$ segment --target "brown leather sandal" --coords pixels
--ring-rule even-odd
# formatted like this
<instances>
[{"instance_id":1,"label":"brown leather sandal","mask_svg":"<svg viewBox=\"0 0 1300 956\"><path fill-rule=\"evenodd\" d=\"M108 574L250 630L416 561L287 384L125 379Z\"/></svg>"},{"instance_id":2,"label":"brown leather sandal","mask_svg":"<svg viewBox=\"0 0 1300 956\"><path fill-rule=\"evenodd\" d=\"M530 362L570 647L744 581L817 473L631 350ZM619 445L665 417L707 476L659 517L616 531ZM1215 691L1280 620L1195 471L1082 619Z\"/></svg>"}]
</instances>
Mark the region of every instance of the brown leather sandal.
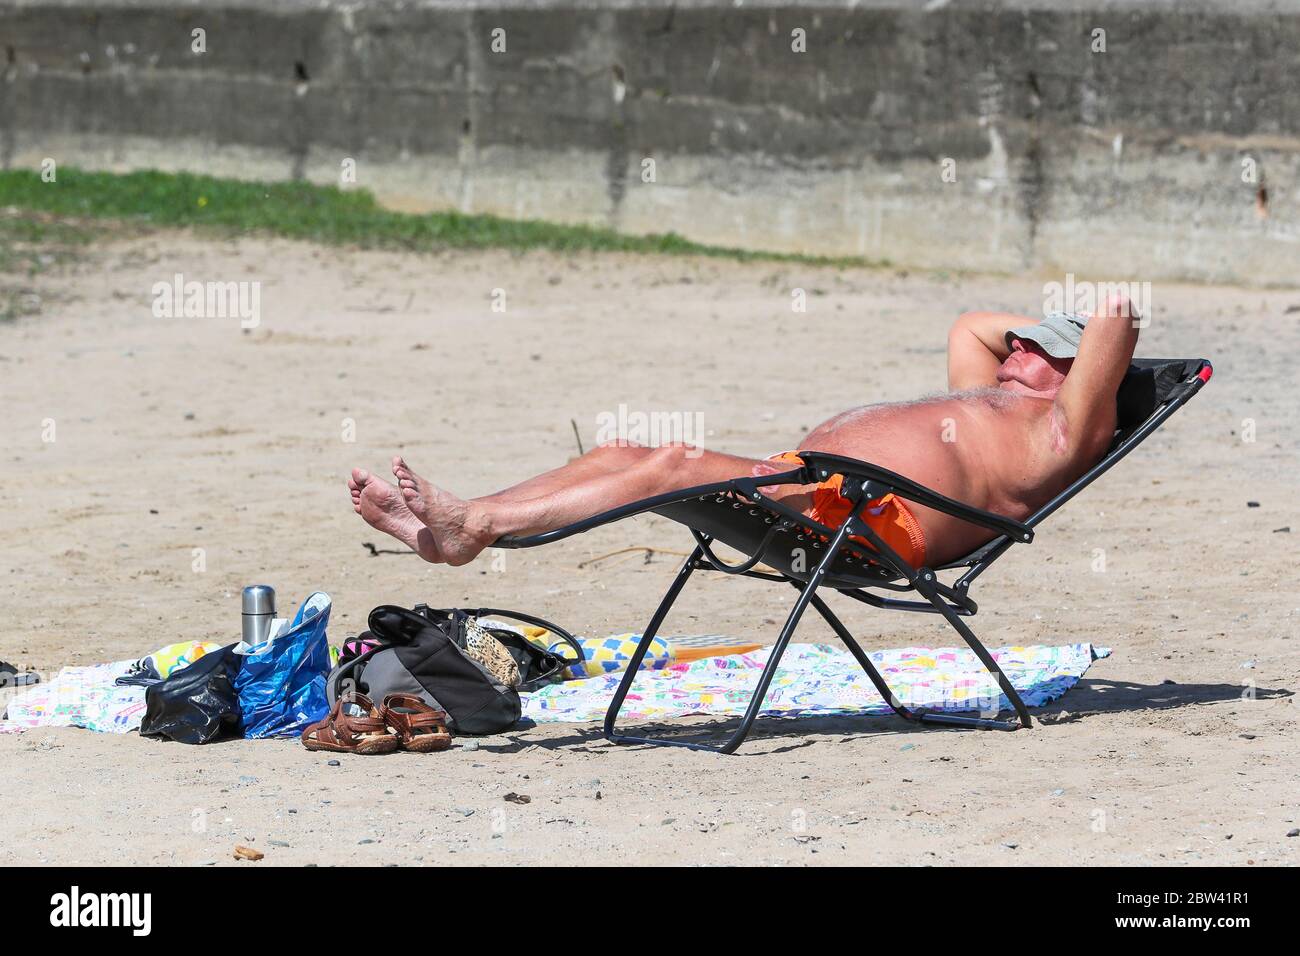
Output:
<instances>
[{"instance_id":1,"label":"brown leather sandal","mask_svg":"<svg viewBox=\"0 0 1300 956\"><path fill-rule=\"evenodd\" d=\"M389 728L383 715L365 695L357 694L338 698L327 717L308 726L303 732L301 738L303 745L309 750L373 755L392 752L398 749L399 739ZM365 716L357 716L344 711L362 709Z\"/></svg>"},{"instance_id":2,"label":"brown leather sandal","mask_svg":"<svg viewBox=\"0 0 1300 956\"><path fill-rule=\"evenodd\" d=\"M444 751L451 747L452 736L447 727L447 714L430 706L417 696L406 694L389 694L383 701L382 712L389 727L396 732L402 749L422 753Z\"/></svg>"}]
</instances>

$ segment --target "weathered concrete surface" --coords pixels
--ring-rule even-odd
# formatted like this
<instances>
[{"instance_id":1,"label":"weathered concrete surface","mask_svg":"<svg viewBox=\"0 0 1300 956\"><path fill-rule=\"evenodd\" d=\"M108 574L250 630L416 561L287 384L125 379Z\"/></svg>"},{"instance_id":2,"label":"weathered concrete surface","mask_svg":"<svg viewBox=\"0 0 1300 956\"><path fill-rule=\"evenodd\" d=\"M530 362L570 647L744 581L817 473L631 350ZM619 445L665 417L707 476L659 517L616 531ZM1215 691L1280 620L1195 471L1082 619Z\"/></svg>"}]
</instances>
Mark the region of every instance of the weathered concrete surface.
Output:
<instances>
[{"instance_id":1,"label":"weathered concrete surface","mask_svg":"<svg viewBox=\"0 0 1300 956\"><path fill-rule=\"evenodd\" d=\"M729 1L584 5L570 2L430 3L246 0L219 2L0 0L0 162L33 167L46 157L89 168L161 168L337 183L344 159L356 160L358 182L402 209L451 208L610 225L630 232L673 231L704 241L780 250L858 255L909 265L1077 274L1100 279L1186 278L1259 284L1296 284L1300 251L1300 0L1210 6L1166 3L961 3L864 2L758 7ZM192 52L194 29L206 30L206 53ZM806 53L791 50L795 29L806 30ZM1105 30L1105 52L1094 52L1095 30ZM654 182L642 181L645 160L654 160ZM505 51L491 47L497 29L504 31Z\"/></svg>"}]
</instances>

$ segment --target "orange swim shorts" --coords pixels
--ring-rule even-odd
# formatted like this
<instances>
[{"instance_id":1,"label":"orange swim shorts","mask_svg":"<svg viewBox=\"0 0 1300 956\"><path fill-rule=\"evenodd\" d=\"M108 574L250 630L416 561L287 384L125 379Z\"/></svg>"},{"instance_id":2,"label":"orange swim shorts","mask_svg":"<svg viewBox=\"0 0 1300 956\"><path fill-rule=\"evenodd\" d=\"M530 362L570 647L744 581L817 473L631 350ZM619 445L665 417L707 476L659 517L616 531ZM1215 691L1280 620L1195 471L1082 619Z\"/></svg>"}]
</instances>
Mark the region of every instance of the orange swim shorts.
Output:
<instances>
[{"instance_id":1,"label":"orange swim shorts","mask_svg":"<svg viewBox=\"0 0 1300 956\"><path fill-rule=\"evenodd\" d=\"M914 568L920 568L926 564L926 543L923 529L905 501L892 494L887 494L882 497L869 501L860 516L876 534ZM831 528L839 528L848 517L852 509L852 503L840 493L842 476L835 475L814 487L810 517ZM786 462L802 466L804 462L797 452L788 452L773 456L768 460ZM864 544L868 543L859 536L852 536L851 540Z\"/></svg>"}]
</instances>

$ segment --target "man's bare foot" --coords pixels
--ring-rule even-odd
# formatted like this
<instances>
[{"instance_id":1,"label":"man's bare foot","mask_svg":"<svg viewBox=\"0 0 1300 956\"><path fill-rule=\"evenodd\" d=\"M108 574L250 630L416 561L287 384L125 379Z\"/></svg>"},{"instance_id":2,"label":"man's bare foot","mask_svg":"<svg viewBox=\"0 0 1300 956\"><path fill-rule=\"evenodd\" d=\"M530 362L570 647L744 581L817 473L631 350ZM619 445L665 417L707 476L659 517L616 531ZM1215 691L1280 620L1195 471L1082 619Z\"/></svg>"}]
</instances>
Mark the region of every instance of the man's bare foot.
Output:
<instances>
[{"instance_id":1,"label":"man's bare foot","mask_svg":"<svg viewBox=\"0 0 1300 956\"><path fill-rule=\"evenodd\" d=\"M413 472L399 455L393 458L393 472L397 479L400 492L410 510L430 531L443 561L453 566L463 565L472 560L498 536L490 530L485 510L480 504L463 500L435 486Z\"/></svg>"},{"instance_id":2,"label":"man's bare foot","mask_svg":"<svg viewBox=\"0 0 1300 956\"><path fill-rule=\"evenodd\" d=\"M427 561L434 563L443 563L444 559L431 532L410 510L395 486L359 468L353 470L348 483L354 509L371 526L398 539Z\"/></svg>"}]
</instances>

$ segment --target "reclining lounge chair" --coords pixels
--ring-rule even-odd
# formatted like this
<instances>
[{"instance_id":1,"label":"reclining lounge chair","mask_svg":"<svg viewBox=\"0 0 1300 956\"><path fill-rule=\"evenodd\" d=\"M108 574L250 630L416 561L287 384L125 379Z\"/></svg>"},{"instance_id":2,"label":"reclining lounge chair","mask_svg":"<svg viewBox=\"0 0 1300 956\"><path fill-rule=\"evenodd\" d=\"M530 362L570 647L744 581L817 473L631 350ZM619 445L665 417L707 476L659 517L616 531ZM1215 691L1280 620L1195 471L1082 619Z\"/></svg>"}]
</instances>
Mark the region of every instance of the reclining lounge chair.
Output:
<instances>
[{"instance_id":1,"label":"reclining lounge chair","mask_svg":"<svg viewBox=\"0 0 1300 956\"><path fill-rule=\"evenodd\" d=\"M497 548L525 548L549 543L650 510L687 526L696 543L649 622L605 716L604 736L615 743L663 744L732 753L743 742L762 707L769 684L806 608L813 606L843 642L897 715L924 723L1007 730L1031 727L1031 717L1016 689L964 620L979 610L969 593L972 583L1015 543L1031 543L1037 526L1134 449L1208 382L1213 368L1205 359L1135 359L1118 392L1118 425L1114 441L1103 459L1022 522L965 505L896 474L860 460L801 450L804 467L760 478L742 478L682 489L629 504L558 529L525 537L505 536L494 543ZM670 739L622 735L615 731L617 717L649 646L693 571L708 570L791 584L800 592L777 638L739 727L719 747ZM828 588L876 608L939 614L961 636L998 683L1016 717L965 716L909 709L894 697L878 669L817 591ZM911 566L856 517L865 503L890 493L994 531L996 537L966 556L935 568ZM839 529L832 529L760 493L760 486L819 483L836 474L843 476L841 491L853 504L852 514ZM730 565L713 554L713 542L722 542L748 558ZM950 584L940 581L939 572L960 572ZM869 542L868 549L850 537ZM774 571L757 570L760 563Z\"/></svg>"}]
</instances>

